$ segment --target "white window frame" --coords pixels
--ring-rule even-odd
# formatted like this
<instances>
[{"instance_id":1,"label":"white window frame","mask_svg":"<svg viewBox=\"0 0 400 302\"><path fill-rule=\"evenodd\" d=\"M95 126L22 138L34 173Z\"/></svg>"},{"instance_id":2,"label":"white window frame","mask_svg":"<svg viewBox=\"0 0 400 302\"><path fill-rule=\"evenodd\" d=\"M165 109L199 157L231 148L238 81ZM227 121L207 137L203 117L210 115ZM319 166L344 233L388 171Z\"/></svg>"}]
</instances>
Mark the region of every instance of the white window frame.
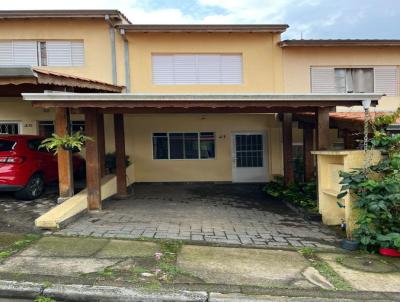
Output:
<instances>
[{"instance_id":1,"label":"white window frame","mask_svg":"<svg viewBox=\"0 0 400 302\"><path fill-rule=\"evenodd\" d=\"M177 160L177 161L204 160L216 160L217 158L217 150L216 145L217 139L216 132L214 131L170 131L168 132L164 131L161 131L157 132L152 132L151 137L152 155L152 159L157 161L161 160L162 161L173 161ZM186 133L197 133L198 135L198 158L189 158L175 159L171 159L170 152L170 134L184 134ZM214 135L214 157L212 158L201 158L200 141L201 141L200 137L201 133L213 133ZM167 134L167 140L168 158L163 159L159 159L155 158L154 141L154 134L156 133L163 133ZM183 145L183 151L185 154L185 149Z\"/></svg>"},{"instance_id":2,"label":"white window frame","mask_svg":"<svg viewBox=\"0 0 400 302\"><path fill-rule=\"evenodd\" d=\"M0 120L0 126L2 125L13 124L17 124L18 133L13 135L19 135L21 134L21 123L22 122L13 120L11 121L6 121L2 120L1 122ZM4 134L0 133L0 135L10 135L8 134ZM12 135L14 134L10 134Z\"/></svg>"},{"instance_id":3,"label":"white window frame","mask_svg":"<svg viewBox=\"0 0 400 302\"><path fill-rule=\"evenodd\" d=\"M208 85L213 86L217 85L230 86L236 86L244 84L243 63L243 53L151 53L151 67L152 85L157 86L187 86L191 85L206 86ZM196 72L193 76L197 79L195 81L187 83L176 83L174 78L174 83L165 83L167 84L160 83L156 83L154 79L154 58L158 56L162 56L171 57L173 61L175 56L186 56L194 56L196 63ZM220 77L219 82L202 83L199 79L199 71L197 67L198 59L201 56L218 56L221 61L223 56L236 56L240 57L240 82L236 83L224 83ZM220 70L219 76L222 77L222 71ZM174 74L174 70L170 71Z\"/></svg>"}]
</instances>

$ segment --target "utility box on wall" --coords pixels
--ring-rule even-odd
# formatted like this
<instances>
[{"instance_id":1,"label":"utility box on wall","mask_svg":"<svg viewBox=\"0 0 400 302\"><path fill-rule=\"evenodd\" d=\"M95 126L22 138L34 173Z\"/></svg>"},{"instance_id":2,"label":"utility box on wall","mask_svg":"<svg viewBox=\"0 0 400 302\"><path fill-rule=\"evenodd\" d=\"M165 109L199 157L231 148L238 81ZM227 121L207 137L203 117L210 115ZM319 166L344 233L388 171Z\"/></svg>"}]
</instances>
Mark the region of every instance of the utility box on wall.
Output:
<instances>
[{"instance_id":1,"label":"utility box on wall","mask_svg":"<svg viewBox=\"0 0 400 302\"><path fill-rule=\"evenodd\" d=\"M314 151L311 153L317 156L318 178L318 202L319 212L322 216L323 223L329 225L339 225L343 222L346 223L346 231L348 236L350 236L355 227L356 213L353 208L352 199L349 194L340 200L336 199L341 187L339 173L341 171L349 172L355 169L363 168L365 163L365 156L367 156L368 163L371 165L378 163L381 158L380 152L376 150L368 151L366 155L363 150L343 150L341 151ZM344 209L338 205L338 202L344 206Z\"/></svg>"}]
</instances>

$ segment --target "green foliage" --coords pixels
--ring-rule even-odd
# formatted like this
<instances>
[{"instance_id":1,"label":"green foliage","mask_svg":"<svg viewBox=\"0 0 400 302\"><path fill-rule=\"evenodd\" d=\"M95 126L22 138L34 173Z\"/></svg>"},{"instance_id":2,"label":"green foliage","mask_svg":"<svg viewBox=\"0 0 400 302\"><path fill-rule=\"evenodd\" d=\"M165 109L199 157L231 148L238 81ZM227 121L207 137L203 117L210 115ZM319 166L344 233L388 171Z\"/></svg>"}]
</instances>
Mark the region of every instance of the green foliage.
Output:
<instances>
[{"instance_id":1,"label":"green foliage","mask_svg":"<svg viewBox=\"0 0 400 302\"><path fill-rule=\"evenodd\" d=\"M350 193L355 201L353 206L359 210L359 215L356 222L357 228L353 235L367 250L371 251L376 250L380 247L387 247L400 249L400 135L389 135L382 130L374 132L374 136L371 140L371 145L375 148L382 150L383 158L379 163L370 167L366 170L360 169L349 172L340 172L341 182L341 192L337 197L340 199ZM392 120L383 118L379 120L380 125Z\"/></svg>"},{"instance_id":2,"label":"green foliage","mask_svg":"<svg viewBox=\"0 0 400 302\"><path fill-rule=\"evenodd\" d=\"M373 124L378 130L383 131L385 130L387 126L396 122L396 121L400 116L400 106L394 113L377 116L374 120Z\"/></svg>"},{"instance_id":3,"label":"green foliage","mask_svg":"<svg viewBox=\"0 0 400 302\"><path fill-rule=\"evenodd\" d=\"M285 185L282 177L276 177L274 181L267 183L263 190L270 196L283 199L296 205L313 211L317 211L317 202L316 183L315 181L307 182L298 182Z\"/></svg>"},{"instance_id":4,"label":"green foliage","mask_svg":"<svg viewBox=\"0 0 400 302\"><path fill-rule=\"evenodd\" d=\"M43 296L39 296L33 301L38 302L56 302L56 300L52 299L53 298Z\"/></svg>"},{"instance_id":5,"label":"green foliage","mask_svg":"<svg viewBox=\"0 0 400 302\"><path fill-rule=\"evenodd\" d=\"M105 166L106 170L110 173L114 173L116 169L116 156L115 152L111 153L107 153L105 156ZM125 160L125 164L127 168L129 166L133 163L131 163L129 155L126 155Z\"/></svg>"},{"instance_id":6,"label":"green foliage","mask_svg":"<svg viewBox=\"0 0 400 302\"><path fill-rule=\"evenodd\" d=\"M72 150L81 151L86 141L92 141L92 138L84 135L79 131L78 131L71 135L58 136L57 134L52 134L52 137L46 139L42 141L40 148L44 148L57 154L60 147L66 150Z\"/></svg>"}]
</instances>

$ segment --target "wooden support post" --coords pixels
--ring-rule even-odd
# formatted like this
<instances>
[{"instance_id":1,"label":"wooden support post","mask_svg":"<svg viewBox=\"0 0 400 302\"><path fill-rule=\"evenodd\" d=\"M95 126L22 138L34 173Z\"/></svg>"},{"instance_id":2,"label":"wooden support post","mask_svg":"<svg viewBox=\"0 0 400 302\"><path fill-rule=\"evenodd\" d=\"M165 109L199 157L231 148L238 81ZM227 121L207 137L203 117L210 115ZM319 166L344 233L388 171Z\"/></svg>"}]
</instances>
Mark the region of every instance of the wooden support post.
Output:
<instances>
[{"instance_id":1,"label":"wooden support post","mask_svg":"<svg viewBox=\"0 0 400 302\"><path fill-rule=\"evenodd\" d=\"M294 181L293 153L292 150L293 146L292 141L292 113L284 113L283 116L282 126L283 140L283 148L284 170L284 179L286 185Z\"/></svg>"},{"instance_id":2,"label":"wooden support post","mask_svg":"<svg viewBox=\"0 0 400 302\"><path fill-rule=\"evenodd\" d=\"M98 113L96 109L90 109L85 110L85 115L86 135L93 139L86 142L86 162L87 194L88 210L101 210L102 207L101 202L101 179L99 145L98 117Z\"/></svg>"},{"instance_id":3,"label":"wooden support post","mask_svg":"<svg viewBox=\"0 0 400 302\"><path fill-rule=\"evenodd\" d=\"M305 181L309 181L314 177L315 169L314 162L314 158L311 152L313 150L314 146L314 136L313 127L310 125L304 125L303 132L303 145L304 167L304 179Z\"/></svg>"},{"instance_id":4,"label":"wooden support post","mask_svg":"<svg viewBox=\"0 0 400 302\"><path fill-rule=\"evenodd\" d=\"M330 140L329 142L330 137L329 124L329 114L330 108L328 107L322 107L317 110L316 114L317 118L316 117L317 127L316 125L317 133L317 149L320 150L328 150L330 146Z\"/></svg>"},{"instance_id":5,"label":"wooden support post","mask_svg":"<svg viewBox=\"0 0 400 302\"><path fill-rule=\"evenodd\" d=\"M124 123L124 114L114 114L114 131L115 139L116 161L116 167L117 189L117 195L120 197L124 197L128 195L127 189L126 170L126 166L125 159L126 155L125 150L125 146Z\"/></svg>"},{"instance_id":6,"label":"wooden support post","mask_svg":"<svg viewBox=\"0 0 400 302\"><path fill-rule=\"evenodd\" d=\"M72 161L72 152L59 148L57 155L58 165L59 191L60 198L65 199L73 196L74 194L73 166ZM70 133L70 114L68 108L56 108L55 123L55 130L56 134L60 136L64 136Z\"/></svg>"},{"instance_id":7,"label":"wooden support post","mask_svg":"<svg viewBox=\"0 0 400 302\"><path fill-rule=\"evenodd\" d=\"M104 114L102 113L98 113L97 118L98 116L98 129L99 149L100 170L101 176L104 177L106 173L105 166L105 138L104 119Z\"/></svg>"}]
</instances>

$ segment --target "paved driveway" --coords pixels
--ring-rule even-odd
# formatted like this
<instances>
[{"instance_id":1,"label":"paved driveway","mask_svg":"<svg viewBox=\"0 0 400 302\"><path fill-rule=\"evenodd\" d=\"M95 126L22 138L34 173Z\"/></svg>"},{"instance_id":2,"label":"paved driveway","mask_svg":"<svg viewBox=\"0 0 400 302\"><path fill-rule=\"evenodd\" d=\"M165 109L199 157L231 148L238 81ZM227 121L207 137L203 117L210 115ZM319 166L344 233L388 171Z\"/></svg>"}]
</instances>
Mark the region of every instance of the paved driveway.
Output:
<instances>
[{"instance_id":1,"label":"paved driveway","mask_svg":"<svg viewBox=\"0 0 400 302\"><path fill-rule=\"evenodd\" d=\"M318 223L306 221L298 216L280 202L268 199L258 185L206 184L137 184L134 188L134 193L131 198L124 200L111 200L104 203L104 210L100 212L87 214L58 233L68 235L80 235L115 238L137 238L144 237L188 240L247 245L266 246L325 247L332 246L337 240L332 230Z\"/></svg>"}]
</instances>

